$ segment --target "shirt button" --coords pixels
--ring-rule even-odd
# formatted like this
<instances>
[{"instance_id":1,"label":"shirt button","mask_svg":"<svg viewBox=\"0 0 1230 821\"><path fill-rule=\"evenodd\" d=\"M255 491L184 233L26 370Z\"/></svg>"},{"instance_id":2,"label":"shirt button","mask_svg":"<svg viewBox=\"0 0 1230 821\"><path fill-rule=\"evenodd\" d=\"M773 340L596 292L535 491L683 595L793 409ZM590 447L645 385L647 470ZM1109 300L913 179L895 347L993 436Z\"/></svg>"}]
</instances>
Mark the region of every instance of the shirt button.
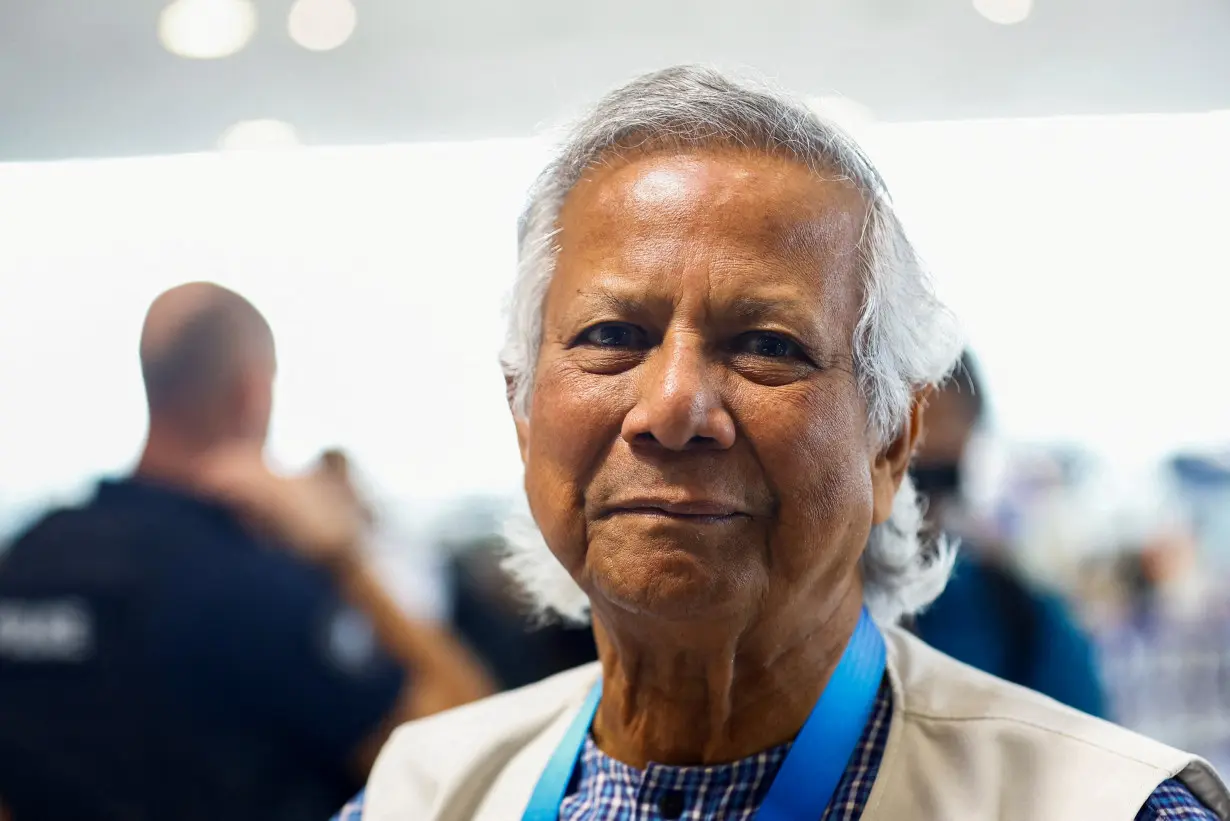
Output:
<instances>
[{"instance_id":1,"label":"shirt button","mask_svg":"<svg viewBox=\"0 0 1230 821\"><path fill-rule=\"evenodd\" d=\"M679 791L672 790L664 794L659 802L659 808L660 816L667 821L673 821L679 818L683 813L685 804L684 797Z\"/></svg>"}]
</instances>

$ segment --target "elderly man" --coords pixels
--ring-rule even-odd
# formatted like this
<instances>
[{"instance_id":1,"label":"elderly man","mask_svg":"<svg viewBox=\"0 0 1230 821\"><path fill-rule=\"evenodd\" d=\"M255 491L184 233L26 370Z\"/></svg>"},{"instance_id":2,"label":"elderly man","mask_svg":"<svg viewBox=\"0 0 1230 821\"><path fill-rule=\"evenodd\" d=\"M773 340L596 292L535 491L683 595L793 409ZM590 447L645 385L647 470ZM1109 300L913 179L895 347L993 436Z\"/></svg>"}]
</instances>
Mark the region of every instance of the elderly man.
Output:
<instances>
[{"instance_id":1,"label":"elderly man","mask_svg":"<svg viewBox=\"0 0 1230 821\"><path fill-rule=\"evenodd\" d=\"M562 819L1036 819L1227 818L1230 794L1205 763L952 661L891 625L941 592L953 558L949 546L919 541L920 511L906 475L927 392L946 375L960 351L950 317L934 296L873 167L853 143L797 103L697 68L675 68L641 78L602 100L541 175L521 225L519 274L504 361L534 524L522 529L513 566L544 605L573 618L591 612L601 662L401 728L381 753L356 816L382 821Z\"/></svg>"}]
</instances>

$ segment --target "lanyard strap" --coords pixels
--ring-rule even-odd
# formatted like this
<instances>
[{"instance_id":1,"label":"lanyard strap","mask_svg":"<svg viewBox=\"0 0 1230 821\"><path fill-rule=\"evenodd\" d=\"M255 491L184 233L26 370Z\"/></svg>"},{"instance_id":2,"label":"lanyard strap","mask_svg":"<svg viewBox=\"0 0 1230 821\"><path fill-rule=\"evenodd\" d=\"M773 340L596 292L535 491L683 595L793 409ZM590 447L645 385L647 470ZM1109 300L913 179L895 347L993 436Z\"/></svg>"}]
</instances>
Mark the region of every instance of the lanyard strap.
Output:
<instances>
[{"instance_id":1,"label":"lanyard strap","mask_svg":"<svg viewBox=\"0 0 1230 821\"><path fill-rule=\"evenodd\" d=\"M792 745L756 816L756 821L802 821L820 819L831 800L872 712L885 668L885 648L882 636L865 609L831 678ZM532 794L522 821L558 821L559 813L601 698L601 681L594 686L554 752Z\"/></svg>"}]
</instances>

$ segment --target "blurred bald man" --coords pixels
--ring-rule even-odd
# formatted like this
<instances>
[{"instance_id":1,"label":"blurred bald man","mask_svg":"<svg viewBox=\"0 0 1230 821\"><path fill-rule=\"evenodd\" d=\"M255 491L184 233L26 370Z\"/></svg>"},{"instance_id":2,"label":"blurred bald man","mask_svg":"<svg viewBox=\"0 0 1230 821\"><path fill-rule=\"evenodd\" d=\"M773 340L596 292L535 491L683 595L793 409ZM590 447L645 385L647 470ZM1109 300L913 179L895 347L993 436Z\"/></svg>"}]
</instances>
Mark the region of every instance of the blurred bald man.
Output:
<instances>
[{"instance_id":1,"label":"blurred bald man","mask_svg":"<svg viewBox=\"0 0 1230 821\"><path fill-rule=\"evenodd\" d=\"M17 821L48 819L324 819L360 786L389 729L406 720L483 696L490 685L466 651L436 627L409 622L368 570L362 549L363 513L326 468L296 478L274 475L262 457L270 419L276 358L272 331L260 312L240 295L210 283L192 283L168 291L151 304L141 337L140 358L149 409L149 433L134 476L102 482L87 505L52 511L15 542L0 564L0 793Z\"/></svg>"},{"instance_id":2,"label":"blurred bald man","mask_svg":"<svg viewBox=\"0 0 1230 821\"><path fill-rule=\"evenodd\" d=\"M249 445L260 449L264 445L270 420L276 360L273 334L266 320L250 302L234 292L209 283L192 283L172 289L157 298L148 311L140 343L141 368L149 409L149 436L137 471L139 475L192 485L202 456L222 446Z\"/></svg>"}]
</instances>

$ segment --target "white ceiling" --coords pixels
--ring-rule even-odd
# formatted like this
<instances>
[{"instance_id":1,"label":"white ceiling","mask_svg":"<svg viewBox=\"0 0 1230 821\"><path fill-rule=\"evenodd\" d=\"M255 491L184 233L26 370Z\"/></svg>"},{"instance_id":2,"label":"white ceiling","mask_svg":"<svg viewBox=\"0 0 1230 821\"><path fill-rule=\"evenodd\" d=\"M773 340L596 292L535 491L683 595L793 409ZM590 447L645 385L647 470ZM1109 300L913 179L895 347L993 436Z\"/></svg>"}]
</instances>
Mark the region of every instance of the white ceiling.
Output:
<instances>
[{"instance_id":1,"label":"white ceiling","mask_svg":"<svg viewBox=\"0 0 1230 821\"><path fill-rule=\"evenodd\" d=\"M1032 16L1021 25L1002 28L979 17L967 0L626 0L618 4L574 0L355 0L360 20L354 37L338 51L313 54L291 43L284 27L290 0L258 0L262 28L245 51L219 61L186 61L164 52L155 35L161 0L0 0L0 160L167 153L211 149L227 126L242 119L275 118L292 123L306 143L339 144L527 135L633 73L687 60L755 68L808 95L839 92L865 105L882 121L1230 109L1230 3L1225 0L1036 0Z\"/></svg>"}]
</instances>

